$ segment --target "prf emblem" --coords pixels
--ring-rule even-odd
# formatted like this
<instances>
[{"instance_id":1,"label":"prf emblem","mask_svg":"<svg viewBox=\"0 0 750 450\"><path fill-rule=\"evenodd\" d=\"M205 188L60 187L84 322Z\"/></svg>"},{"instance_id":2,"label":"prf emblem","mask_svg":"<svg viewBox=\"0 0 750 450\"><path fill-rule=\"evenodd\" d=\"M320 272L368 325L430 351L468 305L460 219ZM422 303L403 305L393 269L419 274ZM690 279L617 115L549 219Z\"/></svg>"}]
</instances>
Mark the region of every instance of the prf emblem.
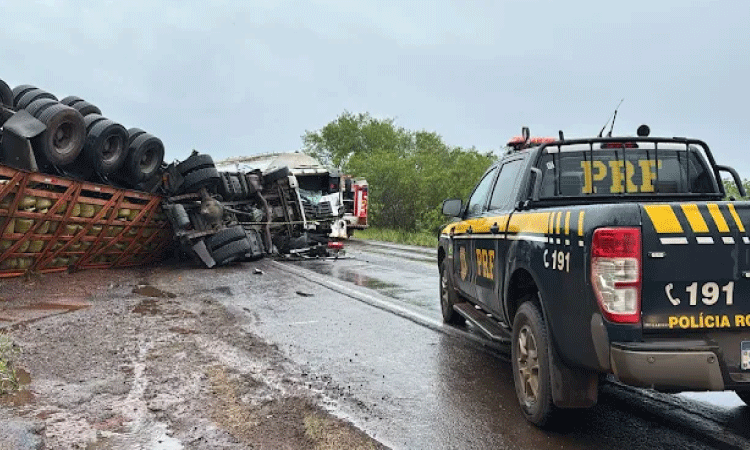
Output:
<instances>
[{"instance_id":1,"label":"prf emblem","mask_svg":"<svg viewBox=\"0 0 750 450\"><path fill-rule=\"evenodd\" d=\"M469 269L467 260L466 255L466 251L465 247L461 246L459 251L460 269L460 276L463 281L465 281L468 275L468 271Z\"/></svg>"}]
</instances>

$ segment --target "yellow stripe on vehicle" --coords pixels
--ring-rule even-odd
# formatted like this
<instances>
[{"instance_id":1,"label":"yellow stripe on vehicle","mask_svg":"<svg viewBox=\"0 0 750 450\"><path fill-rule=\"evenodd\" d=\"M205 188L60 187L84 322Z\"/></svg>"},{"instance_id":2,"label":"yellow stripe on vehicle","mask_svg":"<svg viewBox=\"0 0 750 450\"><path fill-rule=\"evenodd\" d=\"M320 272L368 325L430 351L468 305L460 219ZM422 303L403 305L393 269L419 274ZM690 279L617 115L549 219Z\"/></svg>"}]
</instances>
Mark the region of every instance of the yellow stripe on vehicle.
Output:
<instances>
[{"instance_id":1,"label":"yellow stripe on vehicle","mask_svg":"<svg viewBox=\"0 0 750 450\"><path fill-rule=\"evenodd\" d=\"M554 215L554 213L518 213L512 215L508 224L508 233L512 234L523 233L534 233L543 234L547 233L549 226L550 215Z\"/></svg>"},{"instance_id":2,"label":"yellow stripe on vehicle","mask_svg":"<svg viewBox=\"0 0 750 450\"><path fill-rule=\"evenodd\" d=\"M584 234L584 227L583 229L585 212L580 210L578 220L578 236L583 236Z\"/></svg>"},{"instance_id":3,"label":"yellow stripe on vehicle","mask_svg":"<svg viewBox=\"0 0 750 450\"><path fill-rule=\"evenodd\" d=\"M561 226L562 211L557 213L556 224L556 234L560 234Z\"/></svg>"},{"instance_id":4,"label":"yellow stripe on vehicle","mask_svg":"<svg viewBox=\"0 0 750 450\"><path fill-rule=\"evenodd\" d=\"M657 233L661 234L670 233L682 233L683 229L670 205L646 205L644 208L648 215Z\"/></svg>"},{"instance_id":5,"label":"yellow stripe on vehicle","mask_svg":"<svg viewBox=\"0 0 750 450\"><path fill-rule=\"evenodd\" d=\"M706 223L696 204L682 204L681 208L687 219L694 233L708 233L709 231L708 225Z\"/></svg>"},{"instance_id":6,"label":"yellow stripe on vehicle","mask_svg":"<svg viewBox=\"0 0 750 450\"><path fill-rule=\"evenodd\" d=\"M709 212L713 219L717 227L719 232L725 233L729 232L729 228L717 204L708 203L707 205Z\"/></svg>"},{"instance_id":7,"label":"yellow stripe on vehicle","mask_svg":"<svg viewBox=\"0 0 750 450\"><path fill-rule=\"evenodd\" d=\"M550 234L554 234L554 222L555 212L551 214L550 213L547 222L547 233Z\"/></svg>"},{"instance_id":8,"label":"yellow stripe on vehicle","mask_svg":"<svg viewBox=\"0 0 750 450\"><path fill-rule=\"evenodd\" d=\"M570 229L570 220L571 212L569 211L567 211L565 217L565 235L569 235Z\"/></svg>"},{"instance_id":9,"label":"yellow stripe on vehicle","mask_svg":"<svg viewBox=\"0 0 750 450\"><path fill-rule=\"evenodd\" d=\"M727 206L738 227L739 231L744 233L745 229L737 213L733 204L729 203Z\"/></svg>"}]
</instances>

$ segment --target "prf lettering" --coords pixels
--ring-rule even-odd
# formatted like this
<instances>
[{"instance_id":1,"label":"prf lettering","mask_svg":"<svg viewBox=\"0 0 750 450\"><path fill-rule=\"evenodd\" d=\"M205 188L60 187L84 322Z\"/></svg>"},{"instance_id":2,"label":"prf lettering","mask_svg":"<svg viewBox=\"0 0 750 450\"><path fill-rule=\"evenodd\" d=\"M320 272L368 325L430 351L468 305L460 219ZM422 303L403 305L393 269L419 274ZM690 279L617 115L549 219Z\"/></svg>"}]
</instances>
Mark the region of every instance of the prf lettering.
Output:
<instances>
[{"instance_id":1,"label":"prf lettering","mask_svg":"<svg viewBox=\"0 0 750 450\"><path fill-rule=\"evenodd\" d=\"M494 266L495 252L494 250L480 249L476 249L477 275L494 281Z\"/></svg>"},{"instance_id":2,"label":"prf lettering","mask_svg":"<svg viewBox=\"0 0 750 450\"><path fill-rule=\"evenodd\" d=\"M616 161L608 161L607 165L601 161L582 161L580 163L584 173L584 184L582 192L585 194L597 193L597 190L593 183L604 180L609 175L611 180L610 193L637 192L654 192L653 182L656 177L656 173L657 161L651 160L638 160L638 169L641 173L641 182L640 187L633 182L633 178L637 170L635 165L630 161L614 160ZM658 160L658 168L662 169L662 160Z\"/></svg>"}]
</instances>

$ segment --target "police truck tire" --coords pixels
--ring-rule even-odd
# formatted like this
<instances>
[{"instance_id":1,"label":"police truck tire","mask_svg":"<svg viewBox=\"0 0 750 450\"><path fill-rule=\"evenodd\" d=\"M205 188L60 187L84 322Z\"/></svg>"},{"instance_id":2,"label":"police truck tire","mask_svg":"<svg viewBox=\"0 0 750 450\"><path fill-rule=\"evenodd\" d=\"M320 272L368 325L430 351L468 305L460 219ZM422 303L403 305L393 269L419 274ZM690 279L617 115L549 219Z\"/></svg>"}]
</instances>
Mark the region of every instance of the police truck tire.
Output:
<instances>
[{"instance_id":1,"label":"police truck tire","mask_svg":"<svg viewBox=\"0 0 750 450\"><path fill-rule=\"evenodd\" d=\"M26 111L34 117L38 117L41 112L47 108L58 103L57 101L47 98L42 98L36 100L30 104L26 107Z\"/></svg>"},{"instance_id":2,"label":"police truck tire","mask_svg":"<svg viewBox=\"0 0 750 450\"><path fill-rule=\"evenodd\" d=\"M14 108L14 99L13 92L9 86L2 80L0 80L0 105L3 105L9 108Z\"/></svg>"},{"instance_id":3,"label":"police truck tire","mask_svg":"<svg viewBox=\"0 0 750 450\"><path fill-rule=\"evenodd\" d=\"M211 251L215 250L227 244L247 237L246 233L241 224L223 229L210 236L205 239L206 247Z\"/></svg>"},{"instance_id":4,"label":"police truck tire","mask_svg":"<svg viewBox=\"0 0 750 450\"><path fill-rule=\"evenodd\" d=\"M81 152L86 136L85 124L82 116L76 110L61 104L49 106L37 118L48 127L40 137L39 144L35 150L41 152L50 163L56 166L63 167L72 164Z\"/></svg>"},{"instance_id":5,"label":"police truck tire","mask_svg":"<svg viewBox=\"0 0 750 450\"><path fill-rule=\"evenodd\" d=\"M106 119L97 122L89 129L83 151L86 157L98 173L105 174L111 174L119 170L124 163L127 156L127 145L128 137L127 130L121 125L110 120Z\"/></svg>"},{"instance_id":6,"label":"police truck tire","mask_svg":"<svg viewBox=\"0 0 750 450\"><path fill-rule=\"evenodd\" d=\"M445 323L453 325L460 325L465 323L465 318L455 311L453 308L454 304L460 303L458 296L454 288L452 280L449 275L447 260L442 260L440 267L440 298L442 316Z\"/></svg>"},{"instance_id":7,"label":"police truck tire","mask_svg":"<svg viewBox=\"0 0 750 450\"><path fill-rule=\"evenodd\" d=\"M515 389L522 412L526 419L538 426L543 427L549 423L556 410L553 403L551 377L551 365L549 347L549 336L545 321L539 308L535 302L527 301L520 306L515 316L511 341L511 358Z\"/></svg>"},{"instance_id":8,"label":"police truck tire","mask_svg":"<svg viewBox=\"0 0 750 450\"><path fill-rule=\"evenodd\" d=\"M36 100L40 99L45 98L51 99L57 101L57 98L52 94L41 89L32 89L23 94L19 99L16 105L17 110L26 109L30 104Z\"/></svg>"},{"instance_id":9,"label":"police truck tire","mask_svg":"<svg viewBox=\"0 0 750 450\"><path fill-rule=\"evenodd\" d=\"M177 163L176 169L180 174L184 176L196 170L207 168L215 167L214 161L210 155L200 154L192 155L185 160L178 164Z\"/></svg>"},{"instance_id":10,"label":"police truck tire","mask_svg":"<svg viewBox=\"0 0 750 450\"><path fill-rule=\"evenodd\" d=\"M287 166L277 169L263 175L263 184L270 184L278 180L288 177L291 173Z\"/></svg>"},{"instance_id":11,"label":"police truck tire","mask_svg":"<svg viewBox=\"0 0 750 450\"><path fill-rule=\"evenodd\" d=\"M735 391L735 392L746 405L750 406L750 390L747 390L743 391Z\"/></svg>"},{"instance_id":12,"label":"police truck tire","mask_svg":"<svg viewBox=\"0 0 750 450\"><path fill-rule=\"evenodd\" d=\"M84 100L75 103L70 106L77 110L84 117L91 114L96 114L101 115L102 111L96 106Z\"/></svg>"},{"instance_id":13,"label":"police truck tire","mask_svg":"<svg viewBox=\"0 0 750 450\"><path fill-rule=\"evenodd\" d=\"M231 261L244 258L245 254L253 248L247 238L244 238L239 240L231 242L210 252L212 256L218 265L221 265Z\"/></svg>"}]
</instances>

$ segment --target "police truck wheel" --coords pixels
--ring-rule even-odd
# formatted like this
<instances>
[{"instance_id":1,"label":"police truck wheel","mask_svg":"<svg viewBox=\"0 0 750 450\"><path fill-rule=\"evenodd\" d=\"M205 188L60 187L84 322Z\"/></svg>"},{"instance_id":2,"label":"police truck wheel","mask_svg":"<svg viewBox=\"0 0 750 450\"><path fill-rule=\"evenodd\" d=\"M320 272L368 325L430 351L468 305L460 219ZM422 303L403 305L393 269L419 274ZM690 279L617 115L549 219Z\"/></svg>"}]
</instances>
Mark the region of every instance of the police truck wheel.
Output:
<instances>
[{"instance_id":1,"label":"police truck wheel","mask_svg":"<svg viewBox=\"0 0 750 450\"><path fill-rule=\"evenodd\" d=\"M555 409L552 398L548 333L544 319L538 307L532 302L524 302L517 311L514 321L511 345L511 355L516 393L523 413L527 420L541 427L548 423Z\"/></svg>"},{"instance_id":2,"label":"police truck wheel","mask_svg":"<svg viewBox=\"0 0 750 450\"><path fill-rule=\"evenodd\" d=\"M459 325L465 323L465 318L456 312L452 307L459 302L458 296L455 290L451 278L449 277L447 263L445 260L441 263L440 272L440 285L441 307L442 316L445 323L455 325Z\"/></svg>"},{"instance_id":3,"label":"police truck wheel","mask_svg":"<svg viewBox=\"0 0 750 450\"><path fill-rule=\"evenodd\" d=\"M735 391L735 392L746 405L750 406L750 391L745 390L747 391Z\"/></svg>"}]
</instances>

